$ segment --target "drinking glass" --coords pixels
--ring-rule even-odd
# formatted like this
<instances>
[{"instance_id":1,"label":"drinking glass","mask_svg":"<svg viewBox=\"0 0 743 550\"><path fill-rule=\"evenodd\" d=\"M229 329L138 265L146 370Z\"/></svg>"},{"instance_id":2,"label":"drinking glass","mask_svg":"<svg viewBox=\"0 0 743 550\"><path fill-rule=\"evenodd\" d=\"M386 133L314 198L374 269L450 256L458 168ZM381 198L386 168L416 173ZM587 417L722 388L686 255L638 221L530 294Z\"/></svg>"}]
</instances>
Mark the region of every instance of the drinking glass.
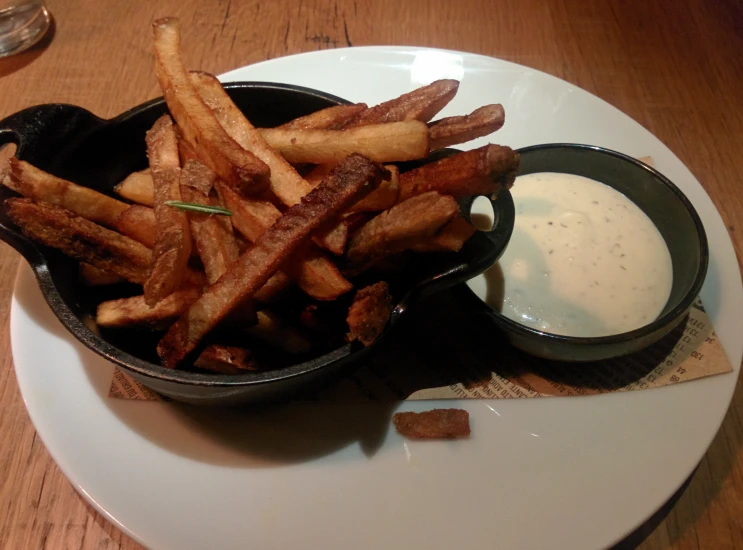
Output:
<instances>
[{"instance_id":1,"label":"drinking glass","mask_svg":"<svg viewBox=\"0 0 743 550\"><path fill-rule=\"evenodd\" d=\"M8 56L22 51L30 47L40 40L49 29L51 18L43 0L0 0L0 57Z\"/></svg>"}]
</instances>

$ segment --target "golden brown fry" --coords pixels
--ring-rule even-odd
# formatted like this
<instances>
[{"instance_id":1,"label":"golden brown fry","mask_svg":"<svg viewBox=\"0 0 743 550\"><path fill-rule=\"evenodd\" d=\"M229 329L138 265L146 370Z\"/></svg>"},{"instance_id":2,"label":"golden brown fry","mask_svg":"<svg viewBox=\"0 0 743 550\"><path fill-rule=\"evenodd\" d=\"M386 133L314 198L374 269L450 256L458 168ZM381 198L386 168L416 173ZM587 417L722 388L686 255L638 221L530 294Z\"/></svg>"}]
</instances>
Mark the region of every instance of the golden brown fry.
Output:
<instances>
[{"instance_id":1,"label":"golden brown fry","mask_svg":"<svg viewBox=\"0 0 743 550\"><path fill-rule=\"evenodd\" d=\"M322 300L334 299L351 289L351 285L341 274L335 265L330 261L313 245L306 242L281 269L294 280L309 295ZM254 242L282 216L275 206L269 202L258 199L240 197L233 191L217 181L216 187L225 205L232 213L231 218L234 228L249 240Z\"/></svg>"},{"instance_id":2,"label":"golden brown fry","mask_svg":"<svg viewBox=\"0 0 743 550\"><path fill-rule=\"evenodd\" d=\"M333 219L322 226L313 234L313 239L318 245L334 254L339 256L343 254L349 233L348 226L341 220Z\"/></svg>"},{"instance_id":3,"label":"golden brown fry","mask_svg":"<svg viewBox=\"0 0 743 550\"><path fill-rule=\"evenodd\" d=\"M319 185L322 181L332 170L336 164L334 163L328 163L324 164L320 164L315 166L310 172L305 175L305 180L313 187ZM387 165L386 168L390 168Z\"/></svg>"},{"instance_id":4,"label":"golden brown fry","mask_svg":"<svg viewBox=\"0 0 743 550\"><path fill-rule=\"evenodd\" d=\"M281 216L281 212L269 201L253 197L242 197L222 182L217 180L215 187L224 205L232 214L230 219L235 229L251 242L257 240Z\"/></svg>"},{"instance_id":5,"label":"golden brown fry","mask_svg":"<svg viewBox=\"0 0 743 550\"><path fill-rule=\"evenodd\" d=\"M505 121L505 112L501 104L494 104L480 107L468 115L444 118L429 124L431 151L470 141L490 134L500 129Z\"/></svg>"},{"instance_id":6,"label":"golden brown fry","mask_svg":"<svg viewBox=\"0 0 743 550\"><path fill-rule=\"evenodd\" d=\"M115 223L118 217L129 205L91 189L62 179L45 172L24 161L13 158L9 158L10 178L15 182L21 194L36 201L41 201L64 208L93 222L112 228L116 227Z\"/></svg>"},{"instance_id":7,"label":"golden brown fry","mask_svg":"<svg viewBox=\"0 0 743 550\"><path fill-rule=\"evenodd\" d=\"M144 296L148 305L153 306L180 286L183 280L191 250L191 238L188 218L185 212L164 204L168 201L181 201L180 184L180 165L177 141L172 122L168 115L163 115L146 134L147 152L154 184L154 209L156 225L156 241L153 250L153 261L150 275L144 286Z\"/></svg>"},{"instance_id":8,"label":"golden brown fry","mask_svg":"<svg viewBox=\"0 0 743 550\"><path fill-rule=\"evenodd\" d=\"M383 181L380 186L367 196L349 209L349 213L360 212L378 212L389 209L398 202L400 190L399 175L399 171L396 166L390 165L385 167L390 172L391 176Z\"/></svg>"},{"instance_id":9,"label":"golden brown fry","mask_svg":"<svg viewBox=\"0 0 743 550\"><path fill-rule=\"evenodd\" d=\"M352 285L341 273L334 263L332 262L313 243L303 243L295 252L291 260L281 267L285 273L294 280L305 293L319 300L334 300L352 289Z\"/></svg>"},{"instance_id":10,"label":"golden brown fry","mask_svg":"<svg viewBox=\"0 0 743 550\"><path fill-rule=\"evenodd\" d=\"M419 413L411 412L394 413L393 418L393 423L400 434L411 439L450 439L468 437L470 433L469 415L467 411L460 409L435 409Z\"/></svg>"},{"instance_id":11,"label":"golden brown fry","mask_svg":"<svg viewBox=\"0 0 743 550\"><path fill-rule=\"evenodd\" d=\"M351 153L358 153L378 162L389 162L413 160L424 158L429 152L428 128L423 122L413 120L383 124L369 125L347 130L299 130L267 129L263 131L263 136L270 146L279 152L288 161L294 163L311 163L315 164L336 163Z\"/></svg>"},{"instance_id":12,"label":"golden brown fry","mask_svg":"<svg viewBox=\"0 0 743 550\"><path fill-rule=\"evenodd\" d=\"M255 293L292 254L313 231L328 219L349 205L356 202L378 185L384 174L384 169L360 155L352 155L343 161L323 183L303 198L301 203L290 208L263 234L215 284L207 288L202 296L170 329L158 345L158 352L165 367L175 368L230 311L245 300L252 298Z\"/></svg>"},{"instance_id":13,"label":"golden brown fry","mask_svg":"<svg viewBox=\"0 0 743 550\"><path fill-rule=\"evenodd\" d=\"M153 306L147 305L144 295L102 302L97 308L96 321L99 326L111 328L140 327L159 329L165 328L171 324L194 302L200 297L200 289L192 287L177 290Z\"/></svg>"},{"instance_id":14,"label":"golden brown fry","mask_svg":"<svg viewBox=\"0 0 743 550\"><path fill-rule=\"evenodd\" d=\"M270 167L270 188L274 195L283 203L288 206L292 206L300 201L312 188L296 171L287 161L267 144L260 130L256 129L252 125L232 101L216 78L208 73L192 72L190 76L191 81L202 99L213 111L216 118L230 137L236 141L239 145L252 152L262 161Z\"/></svg>"},{"instance_id":15,"label":"golden brown fry","mask_svg":"<svg viewBox=\"0 0 743 550\"><path fill-rule=\"evenodd\" d=\"M348 311L347 322L350 329L350 338L358 340L365 346L371 345L384 330L390 318L393 306L388 284L384 280L358 290Z\"/></svg>"},{"instance_id":16,"label":"golden brown fry","mask_svg":"<svg viewBox=\"0 0 743 550\"><path fill-rule=\"evenodd\" d=\"M176 121L184 138L198 154L200 159L219 175L219 177L242 194L254 194L263 191L269 184L269 167L230 138L196 91L183 64L180 48L180 24L176 18L164 18L156 21L152 24L154 40L157 77L170 113Z\"/></svg>"},{"instance_id":17,"label":"golden brown fry","mask_svg":"<svg viewBox=\"0 0 743 550\"><path fill-rule=\"evenodd\" d=\"M65 254L83 262L89 263L99 269L116 274L134 283L143 284L147 278L152 255L150 250L141 243L98 225L67 210L43 202L37 203L27 198L17 199L7 199L4 203L8 216L29 237L43 244L60 250Z\"/></svg>"},{"instance_id":18,"label":"golden brown fry","mask_svg":"<svg viewBox=\"0 0 743 550\"><path fill-rule=\"evenodd\" d=\"M436 235L426 238L412 247L413 252L458 252L467 241L476 233L477 229L471 224L461 217L457 216L441 229Z\"/></svg>"},{"instance_id":19,"label":"golden brown fry","mask_svg":"<svg viewBox=\"0 0 743 550\"><path fill-rule=\"evenodd\" d=\"M120 183L114 187L114 192L120 196L135 203L146 206L152 207L154 203L154 190L152 180L149 168L141 171L134 172L128 176Z\"/></svg>"},{"instance_id":20,"label":"golden brown fry","mask_svg":"<svg viewBox=\"0 0 743 550\"><path fill-rule=\"evenodd\" d=\"M290 130L325 129L333 130L342 128L344 124L369 107L363 103L358 104L344 105L335 105L296 119L279 126L279 128Z\"/></svg>"},{"instance_id":21,"label":"golden brown fry","mask_svg":"<svg viewBox=\"0 0 743 550\"><path fill-rule=\"evenodd\" d=\"M246 329L247 333L289 354L302 354L310 352L312 348L311 342L294 327L289 324L278 314L269 310L262 310L257 312L258 321L257 324Z\"/></svg>"},{"instance_id":22,"label":"golden brown fry","mask_svg":"<svg viewBox=\"0 0 743 550\"><path fill-rule=\"evenodd\" d=\"M480 148L460 153L425 165L400 175L400 202L424 192L435 191L457 197L480 195L492 196L502 189L507 189L512 185L519 166L519 155L508 147L497 145L487 145Z\"/></svg>"},{"instance_id":23,"label":"golden brown fry","mask_svg":"<svg viewBox=\"0 0 743 550\"><path fill-rule=\"evenodd\" d=\"M101 270L90 264L83 262L79 263L79 272L82 279L87 286L106 286L123 282L125 280L118 275Z\"/></svg>"},{"instance_id":24,"label":"golden brown fry","mask_svg":"<svg viewBox=\"0 0 743 550\"><path fill-rule=\"evenodd\" d=\"M353 235L348 246L347 256L350 262L357 266L366 266L384 256L409 249L426 237L432 236L458 213L458 205L452 197L434 192L428 192L405 201L375 217Z\"/></svg>"},{"instance_id":25,"label":"golden brown fry","mask_svg":"<svg viewBox=\"0 0 743 550\"><path fill-rule=\"evenodd\" d=\"M292 285L292 279L285 273L281 271L277 271L254 295L255 300L262 303L269 303L275 299L281 293Z\"/></svg>"},{"instance_id":26,"label":"golden brown fry","mask_svg":"<svg viewBox=\"0 0 743 550\"><path fill-rule=\"evenodd\" d=\"M204 370L207 370L221 374L240 374L245 372L258 370L252 354L248 349L231 346L215 345L211 345L206 347L195 361L193 365Z\"/></svg>"},{"instance_id":27,"label":"golden brown fry","mask_svg":"<svg viewBox=\"0 0 743 550\"><path fill-rule=\"evenodd\" d=\"M424 122L428 122L451 101L456 94L460 83L455 80L439 80L417 89L363 111L356 117L347 123L343 128L352 128L372 124L378 124L409 120L418 120Z\"/></svg>"},{"instance_id":28,"label":"golden brown fry","mask_svg":"<svg viewBox=\"0 0 743 550\"><path fill-rule=\"evenodd\" d=\"M188 217L193 238L204 267L209 284L216 282L238 258L239 254L229 218L221 215L212 215L195 212L188 212ZM215 196L209 196L216 178L216 174L196 160L188 160L181 171L180 187L182 199L187 202L207 206L221 206L220 202Z\"/></svg>"},{"instance_id":29,"label":"golden brown fry","mask_svg":"<svg viewBox=\"0 0 743 550\"><path fill-rule=\"evenodd\" d=\"M157 234L155 215L154 210L150 207L138 205L131 205L119 215L114 227L122 234L132 238L140 242L149 248L154 248Z\"/></svg>"}]
</instances>

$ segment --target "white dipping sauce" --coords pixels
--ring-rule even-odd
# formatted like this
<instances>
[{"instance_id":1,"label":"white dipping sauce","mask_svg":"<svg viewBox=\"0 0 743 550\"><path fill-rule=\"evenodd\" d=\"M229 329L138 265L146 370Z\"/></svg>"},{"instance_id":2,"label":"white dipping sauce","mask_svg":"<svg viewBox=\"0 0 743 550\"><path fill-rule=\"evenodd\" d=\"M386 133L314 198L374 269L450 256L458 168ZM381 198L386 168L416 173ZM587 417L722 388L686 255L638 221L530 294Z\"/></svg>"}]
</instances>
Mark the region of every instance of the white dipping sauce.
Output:
<instances>
[{"instance_id":1,"label":"white dipping sauce","mask_svg":"<svg viewBox=\"0 0 743 550\"><path fill-rule=\"evenodd\" d=\"M592 337L622 333L646 325L658 317L669 297L672 283L671 258L664 240L652 222L634 203L609 186L581 176L558 173L537 173L518 177L511 191L516 207L516 220L513 235L500 263L504 280L502 313L509 318L542 331L562 335Z\"/></svg>"}]
</instances>

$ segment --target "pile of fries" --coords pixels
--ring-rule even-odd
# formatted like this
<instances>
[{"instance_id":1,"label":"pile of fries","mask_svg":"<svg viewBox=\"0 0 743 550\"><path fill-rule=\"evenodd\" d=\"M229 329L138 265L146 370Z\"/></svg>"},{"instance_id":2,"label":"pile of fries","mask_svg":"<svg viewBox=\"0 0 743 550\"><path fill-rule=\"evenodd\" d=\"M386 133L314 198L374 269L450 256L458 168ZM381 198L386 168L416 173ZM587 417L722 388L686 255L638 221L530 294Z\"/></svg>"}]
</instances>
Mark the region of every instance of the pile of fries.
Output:
<instances>
[{"instance_id":1,"label":"pile of fries","mask_svg":"<svg viewBox=\"0 0 743 550\"><path fill-rule=\"evenodd\" d=\"M519 158L509 147L490 145L450 156L400 174L396 162L426 159L431 151L488 135L504 125L504 111L500 105L486 105L470 114L429 122L457 94L458 81L441 80L371 108L363 104L334 106L270 129L256 129L235 105L214 75L187 71L181 58L179 21L168 17L153 24L157 78L169 111L144 136L150 168L130 175L115 188L118 199L48 174L22 160L12 159L1 182L23 196L4 201L7 214L26 235L79 261L81 278L89 285L113 285L126 282L138 285L140 294L99 303L95 320L102 329L142 328L166 331L156 349L164 367L198 368L228 374L271 367L254 352L258 341L290 354L314 354L345 340L370 345L384 329L393 308L393 285L382 279L405 267L402 258L411 253L458 252L476 230L458 214L457 197L494 194L513 185Z\"/></svg>"}]
</instances>

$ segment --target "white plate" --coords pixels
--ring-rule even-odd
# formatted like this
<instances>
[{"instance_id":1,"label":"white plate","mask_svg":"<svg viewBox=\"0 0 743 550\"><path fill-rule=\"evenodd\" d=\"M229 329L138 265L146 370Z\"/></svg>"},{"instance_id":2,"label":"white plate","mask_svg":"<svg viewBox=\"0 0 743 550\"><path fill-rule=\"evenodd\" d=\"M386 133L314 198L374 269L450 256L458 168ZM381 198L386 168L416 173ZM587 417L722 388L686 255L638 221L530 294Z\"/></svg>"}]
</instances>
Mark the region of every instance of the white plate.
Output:
<instances>
[{"instance_id":1,"label":"white plate","mask_svg":"<svg viewBox=\"0 0 743 550\"><path fill-rule=\"evenodd\" d=\"M28 267L21 268L12 305L11 335L18 381L30 415L49 452L82 495L131 536L153 548L321 548L325 549L432 548L600 548L619 540L653 513L682 483L701 458L719 427L733 391L743 351L743 336L739 331L743 301L740 276L731 242L715 208L696 179L658 139L607 103L569 84L534 70L482 56L429 49L381 47L329 50L274 60L227 73L222 79L284 82L317 88L351 100L376 103L441 77L462 79L460 93L443 114L465 113L485 103L502 102L508 119L494 140L515 147L555 141L597 144L635 156L652 155L658 167L689 196L704 221L711 247L710 271L702 296L736 372L657 390L578 398L447 402L468 409L472 417L473 438L464 442L406 442L389 428L389 411L340 406L292 407L271 413L194 413L174 405L124 402L105 398L113 367L69 337L45 304ZM318 437L317 423L325 417L335 432ZM404 411L431 408L431 403L403 403ZM365 426L359 442L353 430Z\"/></svg>"}]
</instances>

